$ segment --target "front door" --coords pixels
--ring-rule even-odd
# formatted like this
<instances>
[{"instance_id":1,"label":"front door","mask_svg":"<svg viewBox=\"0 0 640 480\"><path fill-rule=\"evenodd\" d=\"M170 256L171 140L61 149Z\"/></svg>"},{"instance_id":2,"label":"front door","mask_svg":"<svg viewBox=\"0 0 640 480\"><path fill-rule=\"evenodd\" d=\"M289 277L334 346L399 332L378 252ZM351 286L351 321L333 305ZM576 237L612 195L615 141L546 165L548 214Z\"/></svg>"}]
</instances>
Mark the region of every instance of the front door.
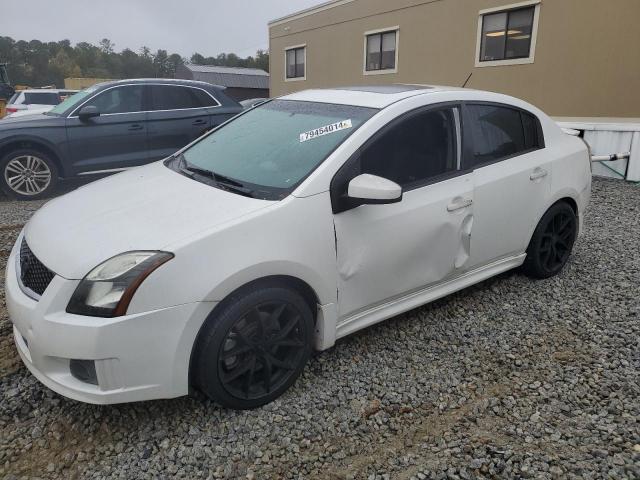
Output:
<instances>
[{"instance_id":1,"label":"front door","mask_svg":"<svg viewBox=\"0 0 640 480\"><path fill-rule=\"evenodd\" d=\"M473 155L469 157L472 164L469 168L474 170L474 233L472 241L473 247L469 267L480 267L499 259L520 254L526 250L536 224L550 198L552 166L550 156L545 154L542 130L537 119L529 113L502 105L488 104L467 104L465 108L465 131L469 133L469 141L473 146Z\"/></svg>"},{"instance_id":2,"label":"front door","mask_svg":"<svg viewBox=\"0 0 640 480\"><path fill-rule=\"evenodd\" d=\"M401 202L387 205L363 205L334 215L337 249L339 313L343 319L358 312L400 296L440 282L465 268L470 252L470 237L473 224L473 175L460 170L459 110L457 106L447 106L410 113L393 122L376 135L337 174L332 185L332 196L344 194L350 179L362 173L368 173L390 179L403 187L404 195Z\"/></svg>"},{"instance_id":3,"label":"front door","mask_svg":"<svg viewBox=\"0 0 640 480\"><path fill-rule=\"evenodd\" d=\"M67 120L67 133L69 153L74 174L86 172L118 169L141 165L148 162L146 113L144 112L143 97L144 85L127 85L115 87L104 91L82 106L94 106L100 111L100 116L85 120L78 119L78 111L74 112Z\"/></svg>"}]
</instances>

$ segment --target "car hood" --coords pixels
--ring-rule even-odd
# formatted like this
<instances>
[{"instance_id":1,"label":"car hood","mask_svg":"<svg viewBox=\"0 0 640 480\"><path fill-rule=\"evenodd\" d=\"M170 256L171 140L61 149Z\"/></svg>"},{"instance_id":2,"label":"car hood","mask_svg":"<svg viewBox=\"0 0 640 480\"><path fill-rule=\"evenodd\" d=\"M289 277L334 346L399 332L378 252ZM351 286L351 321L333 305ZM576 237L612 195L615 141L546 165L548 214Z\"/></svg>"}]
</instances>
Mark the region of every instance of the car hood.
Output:
<instances>
[{"instance_id":1,"label":"car hood","mask_svg":"<svg viewBox=\"0 0 640 480\"><path fill-rule=\"evenodd\" d=\"M42 127L58 126L65 123L65 118L61 117L42 113L38 114L32 114L34 115L28 114L15 116L11 116L1 119L0 120L0 132L31 127L37 128Z\"/></svg>"},{"instance_id":2,"label":"car hood","mask_svg":"<svg viewBox=\"0 0 640 480\"><path fill-rule=\"evenodd\" d=\"M101 262L120 253L135 250L166 250L169 245L186 240L200 232L220 225L274 204L275 202L249 198L221 190L186 177L166 167L162 162L131 170L90 184L49 202L34 215L25 228L26 240L36 257L53 272L68 279L80 279Z\"/></svg>"}]
</instances>

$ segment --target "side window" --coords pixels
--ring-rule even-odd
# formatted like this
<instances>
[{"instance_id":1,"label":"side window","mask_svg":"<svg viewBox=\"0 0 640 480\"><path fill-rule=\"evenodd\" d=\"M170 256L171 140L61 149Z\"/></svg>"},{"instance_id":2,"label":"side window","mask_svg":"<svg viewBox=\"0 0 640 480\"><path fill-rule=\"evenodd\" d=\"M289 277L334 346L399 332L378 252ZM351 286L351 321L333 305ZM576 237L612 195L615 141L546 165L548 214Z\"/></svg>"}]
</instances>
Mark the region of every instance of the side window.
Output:
<instances>
[{"instance_id":1,"label":"side window","mask_svg":"<svg viewBox=\"0 0 640 480\"><path fill-rule=\"evenodd\" d=\"M360 173L367 173L383 177L393 181L407 189L457 169L457 142L454 109L449 108L438 110L432 110L415 114L395 124L362 150L360 156Z\"/></svg>"},{"instance_id":2,"label":"side window","mask_svg":"<svg viewBox=\"0 0 640 480\"><path fill-rule=\"evenodd\" d=\"M539 123L537 119L532 115L528 113L520 111L523 124L524 135L525 139L525 149L530 150L540 148L544 145L542 145Z\"/></svg>"},{"instance_id":3,"label":"side window","mask_svg":"<svg viewBox=\"0 0 640 480\"><path fill-rule=\"evenodd\" d=\"M204 107L194 93L194 89L180 86L162 85L151 85L152 110L175 110L197 108Z\"/></svg>"},{"instance_id":4,"label":"side window","mask_svg":"<svg viewBox=\"0 0 640 480\"><path fill-rule=\"evenodd\" d=\"M190 88L191 91L196 98L198 103L199 107L213 107L221 105L217 100L218 99L213 98L211 94L208 93L203 90L195 88Z\"/></svg>"},{"instance_id":5,"label":"side window","mask_svg":"<svg viewBox=\"0 0 640 480\"><path fill-rule=\"evenodd\" d=\"M93 106L97 107L101 114L133 113L143 111L143 85L130 85L110 89L100 94L84 105L87 106Z\"/></svg>"},{"instance_id":6,"label":"side window","mask_svg":"<svg viewBox=\"0 0 640 480\"><path fill-rule=\"evenodd\" d=\"M492 105L469 105L467 109L469 123L468 127L472 137L473 145L473 166L492 162L526 152L541 146L538 131L538 122L534 116L516 109Z\"/></svg>"}]
</instances>

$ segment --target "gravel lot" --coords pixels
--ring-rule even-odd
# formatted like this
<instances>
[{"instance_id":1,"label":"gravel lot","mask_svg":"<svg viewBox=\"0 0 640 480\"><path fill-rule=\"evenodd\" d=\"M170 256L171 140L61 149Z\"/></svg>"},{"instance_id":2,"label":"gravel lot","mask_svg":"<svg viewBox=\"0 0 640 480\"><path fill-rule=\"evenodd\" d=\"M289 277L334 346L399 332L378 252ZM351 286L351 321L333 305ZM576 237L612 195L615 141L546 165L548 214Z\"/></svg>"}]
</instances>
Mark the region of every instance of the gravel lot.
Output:
<instances>
[{"instance_id":1,"label":"gravel lot","mask_svg":"<svg viewBox=\"0 0 640 480\"><path fill-rule=\"evenodd\" d=\"M340 479L477 478L640 478L640 187L597 179L584 233L570 263L561 276L545 281L533 281L511 272L338 342L336 347L315 357L293 389L272 405L250 412L226 411L211 403L189 398L105 407L86 405L65 399L41 386L18 360L5 308L0 313L0 478L306 478ZM2 267L21 225L40 203L0 203L0 242Z\"/></svg>"}]
</instances>

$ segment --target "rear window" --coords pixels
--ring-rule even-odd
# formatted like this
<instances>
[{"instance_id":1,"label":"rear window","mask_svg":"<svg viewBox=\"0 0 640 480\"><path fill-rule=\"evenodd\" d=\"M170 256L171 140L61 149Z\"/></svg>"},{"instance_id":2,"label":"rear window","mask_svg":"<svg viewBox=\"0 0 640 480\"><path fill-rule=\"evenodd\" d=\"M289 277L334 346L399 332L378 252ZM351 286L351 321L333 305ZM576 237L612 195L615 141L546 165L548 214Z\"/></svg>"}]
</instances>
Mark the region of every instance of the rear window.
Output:
<instances>
[{"instance_id":1,"label":"rear window","mask_svg":"<svg viewBox=\"0 0 640 480\"><path fill-rule=\"evenodd\" d=\"M467 108L470 125L468 125L473 140L474 154L473 166L485 164L525 153L541 147L540 138L537 119L532 115L514 108L492 105L469 105Z\"/></svg>"},{"instance_id":2,"label":"rear window","mask_svg":"<svg viewBox=\"0 0 640 480\"><path fill-rule=\"evenodd\" d=\"M32 92L25 92L25 104L29 104L50 105L54 106L59 104L61 100L58 93L44 92L40 93Z\"/></svg>"},{"instance_id":3,"label":"rear window","mask_svg":"<svg viewBox=\"0 0 640 480\"><path fill-rule=\"evenodd\" d=\"M19 93L16 93L9 99L8 104L15 104L18 100L19 96L20 98L21 93L17 92Z\"/></svg>"}]
</instances>

